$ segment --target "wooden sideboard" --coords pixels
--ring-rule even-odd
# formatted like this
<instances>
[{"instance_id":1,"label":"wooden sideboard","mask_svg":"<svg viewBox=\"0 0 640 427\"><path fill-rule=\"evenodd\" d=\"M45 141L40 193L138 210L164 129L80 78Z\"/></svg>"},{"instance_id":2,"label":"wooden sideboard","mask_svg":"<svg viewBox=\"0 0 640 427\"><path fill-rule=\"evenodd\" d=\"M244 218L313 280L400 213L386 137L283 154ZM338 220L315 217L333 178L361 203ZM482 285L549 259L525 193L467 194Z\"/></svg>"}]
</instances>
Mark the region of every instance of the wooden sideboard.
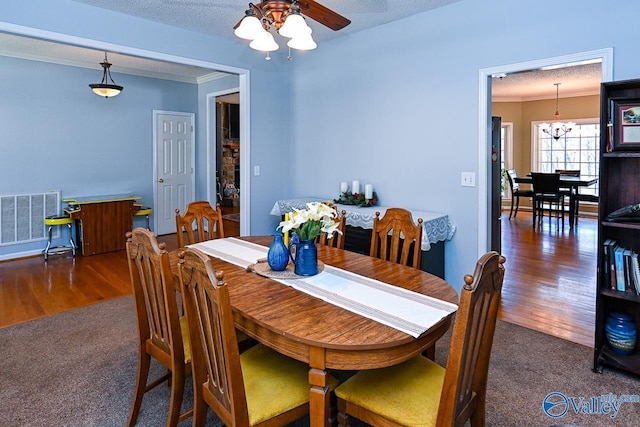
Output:
<instances>
[{"instance_id":1,"label":"wooden sideboard","mask_svg":"<svg viewBox=\"0 0 640 427\"><path fill-rule=\"evenodd\" d=\"M412 216L415 222L419 218L423 218L423 233L421 245L422 252L421 259L421 269L442 278L445 276L445 242L453 237L456 227L452 220L447 214L417 210L411 210ZM338 211L345 210L347 230L345 234L345 249L364 254L368 254L370 249L371 235L371 230L376 212L380 212L383 217L388 206L359 207L355 206L337 204ZM305 197L276 201L270 213L272 215L280 216L295 209L305 209L308 202L322 202L328 200L318 197Z\"/></svg>"},{"instance_id":2,"label":"wooden sideboard","mask_svg":"<svg viewBox=\"0 0 640 427\"><path fill-rule=\"evenodd\" d=\"M68 206L65 210L73 219L78 220L78 241L82 255L86 256L121 250L125 250L126 238L126 233L132 230L133 220L133 215L140 207L133 204L142 197L129 194L109 195L62 199Z\"/></svg>"}]
</instances>

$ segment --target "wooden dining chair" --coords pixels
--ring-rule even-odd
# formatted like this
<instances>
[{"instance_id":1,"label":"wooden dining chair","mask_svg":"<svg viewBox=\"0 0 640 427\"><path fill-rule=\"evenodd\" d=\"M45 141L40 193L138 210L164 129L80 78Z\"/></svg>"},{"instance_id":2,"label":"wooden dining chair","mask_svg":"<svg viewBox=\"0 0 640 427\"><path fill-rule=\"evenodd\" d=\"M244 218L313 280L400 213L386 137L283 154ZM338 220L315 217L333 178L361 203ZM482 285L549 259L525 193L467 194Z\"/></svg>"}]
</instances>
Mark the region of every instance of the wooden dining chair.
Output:
<instances>
[{"instance_id":1,"label":"wooden dining chair","mask_svg":"<svg viewBox=\"0 0 640 427\"><path fill-rule=\"evenodd\" d=\"M564 226L564 214L565 208L564 203L565 195L561 192L560 185L560 173L547 173L531 172L534 193L533 204L533 226L541 224L544 216L545 206L546 204L550 219L554 212L558 223L561 219Z\"/></svg>"},{"instance_id":2,"label":"wooden dining chair","mask_svg":"<svg viewBox=\"0 0 640 427\"><path fill-rule=\"evenodd\" d=\"M179 247L183 247L187 244L192 244L212 239L224 237L224 230L222 216L222 210L220 204L216 204L215 210L208 201L195 201L188 204L184 215L180 215L180 210L176 208L176 221L177 239Z\"/></svg>"},{"instance_id":3,"label":"wooden dining chair","mask_svg":"<svg viewBox=\"0 0 640 427\"><path fill-rule=\"evenodd\" d=\"M134 426L138 417L144 394L166 380L170 380L171 393L166 426L175 426L192 415L193 409L180 414L184 394L185 376L191 372L191 349L186 327L186 318L179 316L175 287L168 256L164 243L159 243L153 233L143 228L137 228L127 234L126 251L135 304L138 332L138 373L127 425ZM152 357L168 369L168 373L147 385Z\"/></svg>"},{"instance_id":4,"label":"wooden dining chair","mask_svg":"<svg viewBox=\"0 0 640 427\"><path fill-rule=\"evenodd\" d=\"M524 190L520 188L519 183L516 182L517 174L515 169L508 169L506 173L511 192L511 205L509 217L510 221L512 217L516 218L518 212L519 206L520 197L533 198L534 194L533 190ZM515 202L515 213L514 210L514 200Z\"/></svg>"},{"instance_id":5,"label":"wooden dining chair","mask_svg":"<svg viewBox=\"0 0 640 427\"><path fill-rule=\"evenodd\" d=\"M209 257L197 249L189 248L179 254L180 279L192 347L192 357L194 392L194 415L193 426L204 426L209 406L220 419L223 426L275 426L287 424L309 413L309 370L308 365L285 356L261 344L256 345L241 354L239 352L228 288L224 281L222 272L215 272ZM330 377L331 389L335 388L337 381Z\"/></svg>"},{"instance_id":6,"label":"wooden dining chair","mask_svg":"<svg viewBox=\"0 0 640 427\"><path fill-rule=\"evenodd\" d=\"M337 229L340 232L334 231L331 237L328 236L329 233L323 232L319 235L317 239L317 243L341 249L344 249L344 243L346 227L346 210L342 210L340 215L335 219L338 223Z\"/></svg>"},{"instance_id":7,"label":"wooden dining chair","mask_svg":"<svg viewBox=\"0 0 640 427\"><path fill-rule=\"evenodd\" d=\"M414 267L419 269L421 260L421 247L423 222L422 218L418 218L417 224L413 221L411 212L405 209L399 208L388 208L383 218L380 218L380 212L376 212L373 223L370 250L370 256Z\"/></svg>"},{"instance_id":8,"label":"wooden dining chair","mask_svg":"<svg viewBox=\"0 0 640 427\"><path fill-rule=\"evenodd\" d=\"M460 301L452 334L446 369L423 356L417 356L398 365L385 368L360 371L336 388L335 393L338 399L338 422L340 426L348 425L350 415L371 425L382 426L463 426L469 419L472 426L484 426L486 389L489 363L503 280L505 258L494 252L489 252L478 259L473 276L467 275L463 278L465 283L460 293Z\"/></svg>"}]
</instances>

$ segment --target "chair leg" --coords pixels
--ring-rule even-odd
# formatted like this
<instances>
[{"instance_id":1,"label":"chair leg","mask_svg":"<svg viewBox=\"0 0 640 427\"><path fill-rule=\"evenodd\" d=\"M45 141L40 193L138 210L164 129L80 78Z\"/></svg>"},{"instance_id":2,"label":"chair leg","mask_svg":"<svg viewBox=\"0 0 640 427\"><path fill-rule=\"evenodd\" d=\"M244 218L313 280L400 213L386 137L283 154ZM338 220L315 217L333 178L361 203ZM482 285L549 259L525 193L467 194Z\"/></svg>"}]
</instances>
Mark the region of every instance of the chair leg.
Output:
<instances>
[{"instance_id":1,"label":"chair leg","mask_svg":"<svg viewBox=\"0 0 640 427\"><path fill-rule=\"evenodd\" d=\"M47 245L43 253L44 253L44 256L45 262L48 258L49 252L50 246L51 248L52 236L52 226L49 226L48 231L48 240Z\"/></svg>"},{"instance_id":2,"label":"chair leg","mask_svg":"<svg viewBox=\"0 0 640 427\"><path fill-rule=\"evenodd\" d=\"M135 389L133 396L132 404L128 419L127 426L131 427L135 426L141 406L143 397L147 389L147 382L150 366L150 356L143 352L143 348L141 348L138 360L138 372Z\"/></svg>"},{"instance_id":3,"label":"chair leg","mask_svg":"<svg viewBox=\"0 0 640 427\"><path fill-rule=\"evenodd\" d=\"M514 200L515 196L512 195L511 200L511 205L509 217L509 220L511 220L514 209Z\"/></svg>"},{"instance_id":4,"label":"chair leg","mask_svg":"<svg viewBox=\"0 0 640 427\"><path fill-rule=\"evenodd\" d=\"M518 216L517 215L519 207L519 196L516 196L516 203L514 215L514 218Z\"/></svg>"},{"instance_id":5,"label":"chair leg","mask_svg":"<svg viewBox=\"0 0 640 427\"><path fill-rule=\"evenodd\" d=\"M69 233L69 240L72 252L72 254L75 258L76 254L76 248L77 250L75 243L73 239L73 229L71 225L72 224L66 224L68 225Z\"/></svg>"},{"instance_id":6,"label":"chair leg","mask_svg":"<svg viewBox=\"0 0 640 427\"><path fill-rule=\"evenodd\" d=\"M338 424L340 427L344 427L348 426L350 421L350 417L346 412L346 401L341 399L338 399L338 411L337 420Z\"/></svg>"},{"instance_id":7,"label":"chair leg","mask_svg":"<svg viewBox=\"0 0 640 427\"><path fill-rule=\"evenodd\" d=\"M167 427L173 427L177 426L181 414L180 413L183 399L185 382L185 371L180 367L175 367L171 376L171 392L169 408L169 412L167 420Z\"/></svg>"}]
</instances>

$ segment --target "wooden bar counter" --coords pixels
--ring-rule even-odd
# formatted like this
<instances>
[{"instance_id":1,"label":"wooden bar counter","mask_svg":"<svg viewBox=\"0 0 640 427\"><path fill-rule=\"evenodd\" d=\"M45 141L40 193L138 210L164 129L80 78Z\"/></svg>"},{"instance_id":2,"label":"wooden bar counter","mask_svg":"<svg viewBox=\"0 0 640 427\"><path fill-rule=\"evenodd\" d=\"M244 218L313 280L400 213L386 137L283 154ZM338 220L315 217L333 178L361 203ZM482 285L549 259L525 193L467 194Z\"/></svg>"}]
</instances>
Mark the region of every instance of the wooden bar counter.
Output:
<instances>
[{"instance_id":1,"label":"wooden bar counter","mask_svg":"<svg viewBox=\"0 0 640 427\"><path fill-rule=\"evenodd\" d=\"M135 201L142 198L131 194L116 194L110 195L70 198L63 199L63 202L68 203L68 208L64 210L74 219L79 221L78 230L81 253L85 256L121 250L125 250L126 238L126 233L132 230L133 215L141 206L134 206Z\"/></svg>"}]
</instances>

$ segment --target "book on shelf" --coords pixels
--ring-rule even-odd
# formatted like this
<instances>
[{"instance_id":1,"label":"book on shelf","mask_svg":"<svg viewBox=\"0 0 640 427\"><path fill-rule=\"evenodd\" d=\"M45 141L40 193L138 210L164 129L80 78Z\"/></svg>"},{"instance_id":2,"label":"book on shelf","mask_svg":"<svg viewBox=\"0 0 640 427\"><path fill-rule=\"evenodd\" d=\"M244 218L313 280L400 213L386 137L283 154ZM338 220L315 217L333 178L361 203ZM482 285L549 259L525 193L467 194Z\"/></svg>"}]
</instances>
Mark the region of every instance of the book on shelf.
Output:
<instances>
[{"instance_id":1,"label":"book on shelf","mask_svg":"<svg viewBox=\"0 0 640 427\"><path fill-rule=\"evenodd\" d=\"M616 242L615 240L609 238L604 241L603 246L603 283L611 289L616 291L615 276L615 271L614 264L611 262L612 252Z\"/></svg>"},{"instance_id":2,"label":"book on shelf","mask_svg":"<svg viewBox=\"0 0 640 427\"><path fill-rule=\"evenodd\" d=\"M616 246L614 249L614 262L615 268L616 290L618 291L625 292L624 271L624 261L623 256L624 248L620 246Z\"/></svg>"},{"instance_id":3,"label":"book on shelf","mask_svg":"<svg viewBox=\"0 0 640 427\"><path fill-rule=\"evenodd\" d=\"M624 288L625 292L630 292L635 293L635 287L632 282L632 275L631 256L633 252L628 249L624 249L623 253L624 273L624 283L625 287Z\"/></svg>"},{"instance_id":4,"label":"book on shelf","mask_svg":"<svg viewBox=\"0 0 640 427\"><path fill-rule=\"evenodd\" d=\"M640 264L638 258L638 254L634 252L631 257L633 282L634 282L635 290L636 294L640 295Z\"/></svg>"}]
</instances>

